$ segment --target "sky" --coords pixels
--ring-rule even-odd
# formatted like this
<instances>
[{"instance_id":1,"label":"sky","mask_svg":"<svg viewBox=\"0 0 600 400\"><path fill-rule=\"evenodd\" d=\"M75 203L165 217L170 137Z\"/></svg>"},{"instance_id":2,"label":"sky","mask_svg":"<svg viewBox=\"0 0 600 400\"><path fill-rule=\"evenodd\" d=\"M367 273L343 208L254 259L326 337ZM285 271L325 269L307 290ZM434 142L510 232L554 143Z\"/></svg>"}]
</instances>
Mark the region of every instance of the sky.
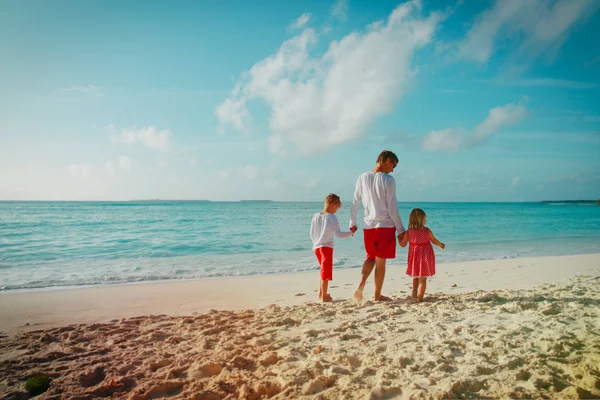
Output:
<instances>
[{"instance_id":1,"label":"sky","mask_svg":"<svg viewBox=\"0 0 600 400\"><path fill-rule=\"evenodd\" d=\"M0 200L115 200L168 199L320 201L331 191L350 202L358 174L372 169L379 153L386 148L396 152L400 161L394 173L399 201L527 201L600 198L600 46L600 2L596 0L378 1L185 1L56 0L52 2L5 0L0 2Z\"/></svg>"}]
</instances>

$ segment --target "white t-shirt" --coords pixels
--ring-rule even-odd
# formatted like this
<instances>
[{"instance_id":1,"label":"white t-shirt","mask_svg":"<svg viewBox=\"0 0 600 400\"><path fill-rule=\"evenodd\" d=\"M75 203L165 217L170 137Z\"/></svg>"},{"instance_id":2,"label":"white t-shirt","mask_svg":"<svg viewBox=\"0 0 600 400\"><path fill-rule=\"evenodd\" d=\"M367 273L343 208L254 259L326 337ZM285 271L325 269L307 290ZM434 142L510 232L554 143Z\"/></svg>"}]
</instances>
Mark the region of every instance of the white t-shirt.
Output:
<instances>
[{"instance_id":1,"label":"white t-shirt","mask_svg":"<svg viewBox=\"0 0 600 400\"><path fill-rule=\"evenodd\" d=\"M397 232L401 233L405 231L398 210L396 191L396 185L394 177L386 173L369 171L362 174L358 177L351 210L350 227L356 226L357 215L360 203L362 202L364 209L364 229L370 229L384 227L395 227Z\"/></svg>"},{"instance_id":2,"label":"white t-shirt","mask_svg":"<svg viewBox=\"0 0 600 400\"><path fill-rule=\"evenodd\" d=\"M334 214L327 214L317 213L313 215L311 225L310 236L313 243L313 250L322 247L329 247L333 248L334 240L334 235L341 238L346 238L352 236L352 232L342 232L340 228L340 224L336 215Z\"/></svg>"}]
</instances>

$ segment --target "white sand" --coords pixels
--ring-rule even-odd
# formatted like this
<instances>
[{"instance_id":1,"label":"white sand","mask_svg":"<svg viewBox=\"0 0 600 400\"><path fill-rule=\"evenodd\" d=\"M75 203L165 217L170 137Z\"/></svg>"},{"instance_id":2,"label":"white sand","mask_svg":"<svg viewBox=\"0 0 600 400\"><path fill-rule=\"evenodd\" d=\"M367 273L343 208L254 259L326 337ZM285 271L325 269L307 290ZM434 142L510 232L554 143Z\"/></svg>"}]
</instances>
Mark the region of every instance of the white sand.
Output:
<instances>
[{"instance_id":1,"label":"white sand","mask_svg":"<svg viewBox=\"0 0 600 400\"><path fill-rule=\"evenodd\" d=\"M407 300L410 280L399 265L389 268L383 292L394 297L394 301L382 303L352 301L351 297L361 270L335 270L331 293L337 302L326 304L315 303L318 272L215 280L142 284L22 293L0 294L0 330L9 334L0 341L0 396L22 392L24 379L34 373L46 373L54 379L46 398L90 398L102 396L137 399L168 397L180 399L255 398L275 396L279 398L462 398L477 397L550 398L591 398L600 394L600 255L588 255L492 261L438 265L438 277L428 284L429 301L417 305ZM365 295L372 296L372 276ZM35 328L45 331L24 332Z\"/></svg>"}]
</instances>

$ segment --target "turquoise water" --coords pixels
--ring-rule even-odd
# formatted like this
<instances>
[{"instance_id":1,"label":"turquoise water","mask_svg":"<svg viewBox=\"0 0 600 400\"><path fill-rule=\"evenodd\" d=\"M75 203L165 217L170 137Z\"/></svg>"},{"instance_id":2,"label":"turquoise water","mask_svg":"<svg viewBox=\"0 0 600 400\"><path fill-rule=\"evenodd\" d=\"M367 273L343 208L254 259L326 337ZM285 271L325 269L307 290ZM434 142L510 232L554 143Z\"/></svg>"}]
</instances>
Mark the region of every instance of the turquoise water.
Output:
<instances>
[{"instance_id":1,"label":"turquoise water","mask_svg":"<svg viewBox=\"0 0 600 400\"><path fill-rule=\"evenodd\" d=\"M0 289L7 290L174 279L186 279L313 270L318 268L308 234L312 214L321 210L321 203L240 202L0 202ZM543 203L399 203L404 225L413 206L423 208L428 215L428 225L446 246L446 251L436 250L437 262L447 262L524 257L529 256L600 253L600 207L593 204ZM351 239L336 239L335 268L355 268L362 265L364 254L361 230ZM406 249L398 248L398 256L390 265L400 268L406 264ZM343 226L347 226L349 207L344 207L337 214Z\"/></svg>"}]
</instances>

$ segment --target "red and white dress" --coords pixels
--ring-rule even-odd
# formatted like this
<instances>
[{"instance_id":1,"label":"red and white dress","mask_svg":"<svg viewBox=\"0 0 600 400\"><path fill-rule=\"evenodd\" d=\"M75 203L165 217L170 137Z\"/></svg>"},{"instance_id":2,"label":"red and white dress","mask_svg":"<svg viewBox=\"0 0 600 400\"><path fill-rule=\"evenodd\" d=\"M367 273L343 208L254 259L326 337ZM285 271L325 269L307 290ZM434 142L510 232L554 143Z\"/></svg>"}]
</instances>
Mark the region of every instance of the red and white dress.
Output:
<instances>
[{"instance_id":1,"label":"red and white dress","mask_svg":"<svg viewBox=\"0 0 600 400\"><path fill-rule=\"evenodd\" d=\"M419 230L411 229L408 230L409 245L408 254L408 262L406 274L414 278L419 277L427 277L435 275L435 256L430 237L430 231L427 227Z\"/></svg>"}]
</instances>

